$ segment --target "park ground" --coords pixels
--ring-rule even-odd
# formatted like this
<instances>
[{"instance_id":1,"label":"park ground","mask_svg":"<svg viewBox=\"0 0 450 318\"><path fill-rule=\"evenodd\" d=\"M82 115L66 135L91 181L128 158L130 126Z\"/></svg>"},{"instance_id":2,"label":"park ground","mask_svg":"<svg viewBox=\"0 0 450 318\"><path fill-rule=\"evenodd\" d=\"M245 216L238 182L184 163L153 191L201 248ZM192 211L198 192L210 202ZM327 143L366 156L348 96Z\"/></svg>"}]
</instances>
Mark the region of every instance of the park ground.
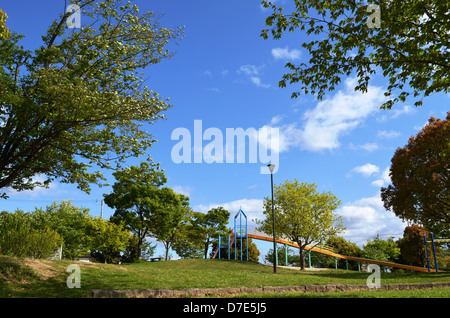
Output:
<instances>
[{"instance_id":1,"label":"park ground","mask_svg":"<svg viewBox=\"0 0 450 318\"><path fill-rule=\"evenodd\" d=\"M283 286L342 284L347 285L364 285L370 273L364 272L330 269L302 271L279 267L275 275L272 267L254 263L224 260L209 260L197 259L134 263L121 265L81 262L66 260L57 261L45 260L37 260L0 256L0 298L92 298L92 290L147 290L162 289L179 290L189 288L210 288ZM414 290L382 290L350 292L315 293L272 293L239 295L239 297L346 297L391 298L396 297L407 298L450 298L450 287L440 287ZM413 284L450 282L450 272L429 273L421 272L400 271L392 273L381 273L381 284ZM67 272L68 266L75 263L80 267L80 288L67 288L67 281L71 272Z\"/></svg>"}]
</instances>

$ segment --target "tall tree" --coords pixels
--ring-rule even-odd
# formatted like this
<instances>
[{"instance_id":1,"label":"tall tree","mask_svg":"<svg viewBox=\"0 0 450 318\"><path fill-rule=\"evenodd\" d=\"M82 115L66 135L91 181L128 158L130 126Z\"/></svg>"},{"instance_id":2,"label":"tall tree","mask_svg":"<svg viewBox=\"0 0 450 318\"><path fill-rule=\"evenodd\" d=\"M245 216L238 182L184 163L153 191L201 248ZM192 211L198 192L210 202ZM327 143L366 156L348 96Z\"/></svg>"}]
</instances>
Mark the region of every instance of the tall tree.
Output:
<instances>
[{"instance_id":1,"label":"tall tree","mask_svg":"<svg viewBox=\"0 0 450 318\"><path fill-rule=\"evenodd\" d=\"M185 209L185 214L182 219L179 226L174 233L174 241L172 247L180 258L199 258L203 257L203 246L204 248L203 239L203 228L199 225L195 216L196 214L191 207Z\"/></svg>"},{"instance_id":2,"label":"tall tree","mask_svg":"<svg viewBox=\"0 0 450 318\"><path fill-rule=\"evenodd\" d=\"M430 118L429 122L417 135L410 138L406 146L397 149L391 161L390 174L392 185L381 189L381 196L385 208L392 211L400 218L422 224L425 228L436 233L442 232L444 236L448 234L448 228L450 224L450 155L450 111L445 120Z\"/></svg>"},{"instance_id":3,"label":"tall tree","mask_svg":"<svg viewBox=\"0 0 450 318\"><path fill-rule=\"evenodd\" d=\"M219 234L220 235L228 235L228 230L226 226L230 217L230 213L222 207L217 207L209 210L206 214L199 212L194 213L196 219L196 223L200 226L203 234L204 254L204 258L206 259L208 255L208 250L213 238L217 238Z\"/></svg>"},{"instance_id":4,"label":"tall tree","mask_svg":"<svg viewBox=\"0 0 450 318\"><path fill-rule=\"evenodd\" d=\"M446 0L410 0L373 1L335 0L322 1L310 0L296 0L286 3L286 10L279 5L263 0L262 5L274 11L266 20L266 29L262 30L261 36L266 39L271 35L275 39L279 39L286 31L293 32L297 29L305 32L305 37L312 37L311 42L306 41L300 45L310 53L310 59L295 65L291 60L285 66L288 71L279 82L279 87L284 87L288 84L302 83L301 90L293 92L292 97L297 97L301 92L310 93L321 100L327 91L335 90L343 77L356 75L358 82L354 89L366 93L370 80L377 74L381 74L390 81L385 93L387 99L381 108L391 108L397 101L404 101L411 93L416 100L415 105L421 105L424 97L437 92L450 93L450 41L448 35L450 31L450 2Z\"/></svg>"},{"instance_id":5,"label":"tall tree","mask_svg":"<svg viewBox=\"0 0 450 318\"><path fill-rule=\"evenodd\" d=\"M164 117L163 112L170 107L160 96L145 85L141 73L147 66L159 63L172 55L166 48L166 44L182 36L182 29L173 30L160 26L157 16L151 12L140 13L138 7L129 3L123 4L121 0L79 0L78 4L81 10L82 28L69 29L67 21L71 13L64 13L52 23L43 37L43 43L34 51L24 49L18 42L24 37L13 32L9 39L0 41L0 190L10 187L19 191L47 185L53 180L77 184L82 191L90 192L90 184L100 184L105 179L100 169L118 169L126 158L140 156L155 141L147 129L141 128L145 124L151 124ZM32 177L41 174L47 177L42 183Z\"/></svg>"},{"instance_id":6,"label":"tall tree","mask_svg":"<svg viewBox=\"0 0 450 318\"><path fill-rule=\"evenodd\" d=\"M305 266L305 247L312 243L320 243L324 242L331 236L336 235L345 229L342 222L342 218L333 213L341 204L340 200L330 192L318 193L316 184L299 183L297 179L293 181L286 180L285 183L274 187L275 234L277 238L284 238L289 240L298 244L299 248L300 264L302 270ZM264 220L258 220L259 229L267 234L272 236L273 230L273 223L271 198L266 197L264 204Z\"/></svg>"},{"instance_id":7,"label":"tall tree","mask_svg":"<svg viewBox=\"0 0 450 318\"><path fill-rule=\"evenodd\" d=\"M165 246L165 261L169 260L169 251L177 239L179 229L182 221L189 207L189 198L182 194L177 194L170 188L165 188L164 191L166 192L164 196L165 200L159 210L160 216L156 218L152 225L152 235Z\"/></svg>"},{"instance_id":8,"label":"tall tree","mask_svg":"<svg viewBox=\"0 0 450 318\"><path fill-rule=\"evenodd\" d=\"M63 258L72 259L76 257L79 257L88 252L88 250L85 244L88 221L90 220L89 209L81 207L74 206L70 200L64 201L58 202L55 201L44 209L40 208L36 208L32 214L34 227L41 229L48 227L60 234L63 242L62 254Z\"/></svg>"},{"instance_id":9,"label":"tall tree","mask_svg":"<svg viewBox=\"0 0 450 318\"><path fill-rule=\"evenodd\" d=\"M164 238L164 235L169 235L173 229L181 219L182 215L182 203L185 198L177 194L171 189L167 187L162 187L167 180L163 171L158 170L156 165L145 162L141 162L140 166L132 166L116 172L113 174L117 181L113 184L113 192L104 196L105 203L110 207L115 209L115 213L110 220L117 223L124 222L128 229L134 233L139 239L138 246L138 258L141 256L140 251L143 243L147 236L153 236L160 240Z\"/></svg>"}]
</instances>

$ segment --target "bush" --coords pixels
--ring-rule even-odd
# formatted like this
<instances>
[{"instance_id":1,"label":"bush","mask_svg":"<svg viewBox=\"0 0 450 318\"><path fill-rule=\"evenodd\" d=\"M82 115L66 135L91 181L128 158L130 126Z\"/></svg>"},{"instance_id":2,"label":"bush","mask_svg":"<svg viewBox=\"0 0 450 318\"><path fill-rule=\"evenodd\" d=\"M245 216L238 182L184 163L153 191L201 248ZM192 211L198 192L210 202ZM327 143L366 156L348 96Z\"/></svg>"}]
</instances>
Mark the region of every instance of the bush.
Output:
<instances>
[{"instance_id":1,"label":"bush","mask_svg":"<svg viewBox=\"0 0 450 318\"><path fill-rule=\"evenodd\" d=\"M62 241L60 235L55 231L48 228L48 227L42 230L34 229L31 224L31 218L29 214L24 213L21 211L17 211L14 213L2 213L0 220L0 254L17 257L48 258L52 256L58 248Z\"/></svg>"},{"instance_id":2,"label":"bush","mask_svg":"<svg viewBox=\"0 0 450 318\"><path fill-rule=\"evenodd\" d=\"M126 229L123 224L116 224L101 218L96 217L88 221L87 236L87 245L90 249L92 257L98 261L106 263L118 263L120 260L120 254L127 246L130 235L130 231Z\"/></svg>"},{"instance_id":3,"label":"bush","mask_svg":"<svg viewBox=\"0 0 450 318\"><path fill-rule=\"evenodd\" d=\"M86 229L88 225L89 215L89 210L86 208L79 207L72 205L71 201L64 201L58 202L55 201L44 209L37 208L32 212L33 226L34 228L43 230L47 227L59 233L63 241L62 257L66 259L71 259L88 254L88 250L85 245L86 235Z\"/></svg>"}]
</instances>

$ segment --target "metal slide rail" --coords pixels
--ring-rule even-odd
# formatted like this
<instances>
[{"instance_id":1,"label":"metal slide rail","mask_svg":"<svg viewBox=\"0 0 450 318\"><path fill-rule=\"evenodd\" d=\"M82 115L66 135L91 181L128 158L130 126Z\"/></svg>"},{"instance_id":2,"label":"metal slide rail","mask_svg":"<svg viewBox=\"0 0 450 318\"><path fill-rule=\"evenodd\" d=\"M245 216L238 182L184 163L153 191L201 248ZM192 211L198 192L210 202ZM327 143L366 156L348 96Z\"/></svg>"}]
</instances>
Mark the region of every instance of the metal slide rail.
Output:
<instances>
[{"instance_id":1,"label":"metal slide rail","mask_svg":"<svg viewBox=\"0 0 450 318\"><path fill-rule=\"evenodd\" d=\"M375 264L385 266L399 268L416 271L425 272L429 272L428 268L414 266L376 260L357 257L342 255L328 250L320 247L312 247L306 246L305 250L319 253L338 258L343 259L355 261L363 263ZM250 234L249 230L248 236L249 238L266 241L273 242L273 238L266 234L262 235L256 234ZM299 248L298 244L284 239L276 239L275 241L278 243L285 244L297 248ZM430 272L436 272L436 270L431 269Z\"/></svg>"}]
</instances>

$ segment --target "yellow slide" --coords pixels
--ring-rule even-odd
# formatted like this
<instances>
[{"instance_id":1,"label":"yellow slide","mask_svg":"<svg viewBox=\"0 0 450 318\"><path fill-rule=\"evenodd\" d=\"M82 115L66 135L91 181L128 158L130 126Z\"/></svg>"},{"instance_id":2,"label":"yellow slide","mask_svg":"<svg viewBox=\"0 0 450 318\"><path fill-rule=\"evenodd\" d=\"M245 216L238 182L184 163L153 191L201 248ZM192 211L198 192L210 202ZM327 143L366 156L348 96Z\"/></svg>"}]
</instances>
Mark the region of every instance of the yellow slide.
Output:
<instances>
[{"instance_id":1,"label":"yellow slide","mask_svg":"<svg viewBox=\"0 0 450 318\"><path fill-rule=\"evenodd\" d=\"M321 253L326 255L343 259L356 261L365 263L374 264L404 269L424 272L428 272L428 268L414 266L406 265L395 263L375 260L343 255L335 253L319 247L305 247L305 250ZM255 234L248 234L248 237L254 239L266 241L273 242L273 238L268 236ZM287 240L281 239L276 239L277 243L285 244L294 247L299 248L298 244ZM436 272L436 270L430 269L431 272Z\"/></svg>"}]
</instances>

